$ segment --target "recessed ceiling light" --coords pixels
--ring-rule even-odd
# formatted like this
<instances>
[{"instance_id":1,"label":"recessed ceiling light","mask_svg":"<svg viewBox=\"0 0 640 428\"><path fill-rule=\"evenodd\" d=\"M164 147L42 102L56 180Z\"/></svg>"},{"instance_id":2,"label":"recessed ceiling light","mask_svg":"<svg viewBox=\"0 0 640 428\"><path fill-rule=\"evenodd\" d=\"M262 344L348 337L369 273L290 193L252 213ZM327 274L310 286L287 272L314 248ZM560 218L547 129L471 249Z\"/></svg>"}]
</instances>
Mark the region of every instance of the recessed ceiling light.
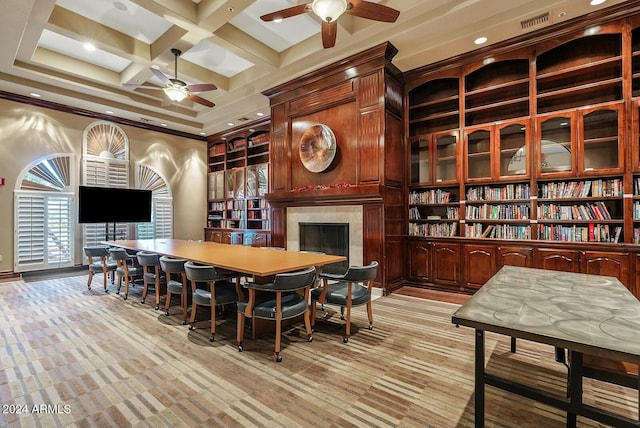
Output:
<instances>
[{"instance_id":1,"label":"recessed ceiling light","mask_svg":"<svg viewBox=\"0 0 640 428\"><path fill-rule=\"evenodd\" d=\"M200 132L200 135L206 135L206 133L204 132Z\"/></svg>"},{"instance_id":2,"label":"recessed ceiling light","mask_svg":"<svg viewBox=\"0 0 640 428\"><path fill-rule=\"evenodd\" d=\"M151 64L151 68L158 70L161 68L157 65L153 64L152 66Z\"/></svg>"},{"instance_id":3,"label":"recessed ceiling light","mask_svg":"<svg viewBox=\"0 0 640 428\"><path fill-rule=\"evenodd\" d=\"M228 126L234 126L234 123L228 122L230 123L227 123Z\"/></svg>"},{"instance_id":4,"label":"recessed ceiling light","mask_svg":"<svg viewBox=\"0 0 640 428\"><path fill-rule=\"evenodd\" d=\"M276 18L271 22L278 23L280 23L284 20L281 18Z\"/></svg>"},{"instance_id":5,"label":"recessed ceiling light","mask_svg":"<svg viewBox=\"0 0 640 428\"><path fill-rule=\"evenodd\" d=\"M262 116L265 114L261 112L259 112L258 111L257 116Z\"/></svg>"},{"instance_id":6,"label":"recessed ceiling light","mask_svg":"<svg viewBox=\"0 0 640 428\"><path fill-rule=\"evenodd\" d=\"M161 123L161 126L165 127L168 125L165 123Z\"/></svg>"},{"instance_id":7,"label":"recessed ceiling light","mask_svg":"<svg viewBox=\"0 0 640 428\"><path fill-rule=\"evenodd\" d=\"M605 3L606 0L591 0L590 5L592 6L596 6Z\"/></svg>"},{"instance_id":8,"label":"recessed ceiling light","mask_svg":"<svg viewBox=\"0 0 640 428\"><path fill-rule=\"evenodd\" d=\"M32 93L31 91L30 96L38 98L42 96L41 95L37 93L33 92Z\"/></svg>"},{"instance_id":9,"label":"recessed ceiling light","mask_svg":"<svg viewBox=\"0 0 640 428\"><path fill-rule=\"evenodd\" d=\"M127 6L123 3L119 1L114 1L113 4L114 7L119 10L124 11L128 10Z\"/></svg>"},{"instance_id":10,"label":"recessed ceiling light","mask_svg":"<svg viewBox=\"0 0 640 428\"><path fill-rule=\"evenodd\" d=\"M114 112L110 110L106 110L105 113L107 114L111 114L109 115L114 114Z\"/></svg>"},{"instance_id":11,"label":"recessed ceiling light","mask_svg":"<svg viewBox=\"0 0 640 428\"><path fill-rule=\"evenodd\" d=\"M91 52L96 51L96 46L89 42L85 42L83 46L85 50L86 50Z\"/></svg>"},{"instance_id":12,"label":"recessed ceiling light","mask_svg":"<svg viewBox=\"0 0 640 428\"><path fill-rule=\"evenodd\" d=\"M473 42L477 45L480 45L486 43L488 39L486 38L488 37L481 36L483 37L479 37Z\"/></svg>"}]
</instances>

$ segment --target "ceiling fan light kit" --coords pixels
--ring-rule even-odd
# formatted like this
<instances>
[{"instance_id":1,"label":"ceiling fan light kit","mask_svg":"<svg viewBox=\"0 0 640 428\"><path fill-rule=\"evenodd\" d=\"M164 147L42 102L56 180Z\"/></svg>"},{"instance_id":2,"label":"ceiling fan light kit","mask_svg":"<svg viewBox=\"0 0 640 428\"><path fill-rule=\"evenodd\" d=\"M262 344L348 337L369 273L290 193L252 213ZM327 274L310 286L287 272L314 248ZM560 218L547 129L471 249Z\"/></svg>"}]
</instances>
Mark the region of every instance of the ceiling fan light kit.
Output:
<instances>
[{"instance_id":1,"label":"ceiling fan light kit","mask_svg":"<svg viewBox=\"0 0 640 428\"><path fill-rule=\"evenodd\" d=\"M285 18L297 16L305 13L312 12L322 19L321 34L324 48L332 48L335 44L337 33L337 19L343 14L348 14L357 17L382 22L392 23L396 21L400 12L387 6L362 0L313 0L313 3L301 4L263 15L259 18L266 22L278 22Z\"/></svg>"},{"instance_id":2,"label":"ceiling fan light kit","mask_svg":"<svg viewBox=\"0 0 640 428\"><path fill-rule=\"evenodd\" d=\"M326 22L331 22L337 20L339 16L345 12L347 8L347 4L346 0L314 0L311 6L311 8L316 15Z\"/></svg>"}]
</instances>

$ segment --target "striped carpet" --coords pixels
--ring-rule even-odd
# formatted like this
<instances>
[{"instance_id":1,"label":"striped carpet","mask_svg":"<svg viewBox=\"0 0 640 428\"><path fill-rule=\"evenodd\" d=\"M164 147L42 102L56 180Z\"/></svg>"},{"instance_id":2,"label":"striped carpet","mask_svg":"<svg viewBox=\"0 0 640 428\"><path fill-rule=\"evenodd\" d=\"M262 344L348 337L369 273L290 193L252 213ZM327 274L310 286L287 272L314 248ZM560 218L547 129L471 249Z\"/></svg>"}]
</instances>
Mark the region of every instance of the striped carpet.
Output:
<instances>
[{"instance_id":1,"label":"striped carpet","mask_svg":"<svg viewBox=\"0 0 640 428\"><path fill-rule=\"evenodd\" d=\"M244 352L238 353L235 337L235 312L219 323L215 343L208 342L208 323L203 321L191 332L175 314L168 317L148 304L140 304L141 287L134 287L127 301L112 293L105 294L98 279L90 291L85 287L86 275L29 282L17 281L0 284L0 404L0 427L425 427L473 427L473 330L453 326L449 320L457 305L398 295L383 296L374 302L374 330L368 331L365 308L354 309L351 341L343 345L341 338L343 325L334 311L318 312L328 320L317 323L313 342L307 343L303 327L291 329L283 337L282 363L274 362L273 338L245 339ZM510 354L508 337L486 334L487 364L491 372L511 376L515 379L563 394L566 369L553 361L553 348L521 340L517 354ZM561 411L487 387L486 419L488 427L563 427L565 423ZM637 418L637 391L586 380L585 401ZM579 418L579 426L601 426L594 422Z\"/></svg>"}]
</instances>

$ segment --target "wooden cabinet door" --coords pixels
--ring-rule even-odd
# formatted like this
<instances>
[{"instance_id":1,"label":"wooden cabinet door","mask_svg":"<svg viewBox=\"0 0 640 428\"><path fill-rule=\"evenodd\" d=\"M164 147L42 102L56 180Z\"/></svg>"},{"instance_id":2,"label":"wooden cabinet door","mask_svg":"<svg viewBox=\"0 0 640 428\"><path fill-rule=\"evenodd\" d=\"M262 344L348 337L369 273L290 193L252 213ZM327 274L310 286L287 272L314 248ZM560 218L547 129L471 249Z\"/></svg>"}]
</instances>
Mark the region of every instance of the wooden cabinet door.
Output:
<instances>
[{"instance_id":1,"label":"wooden cabinet door","mask_svg":"<svg viewBox=\"0 0 640 428\"><path fill-rule=\"evenodd\" d=\"M615 277L619 279L623 285L633 292L634 288L630 279L630 253L619 253L600 251L581 251L581 272L583 273Z\"/></svg>"},{"instance_id":2,"label":"wooden cabinet door","mask_svg":"<svg viewBox=\"0 0 640 428\"><path fill-rule=\"evenodd\" d=\"M465 286L475 288L480 288L497 272L496 263L496 247L489 245L466 244L464 247L464 260L465 276L464 280Z\"/></svg>"},{"instance_id":3,"label":"wooden cabinet door","mask_svg":"<svg viewBox=\"0 0 640 428\"><path fill-rule=\"evenodd\" d=\"M517 246L498 246L497 263L497 271L503 266L506 265L524 267L534 267L533 256L533 247Z\"/></svg>"},{"instance_id":4,"label":"wooden cabinet door","mask_svg":"<svg viewBox=\"0 0 640 428\"><path fill-rule=\"evenodd\" d=\"M437 242L433 244L432 257L432 278L434 283L438 284L454 286L459 286L460 276L459 265L460 267L460 245L456 243L445 243Z\"/></svg>"},{"instance_id":5,"label":"wooden cabinet door","mask_svg":"<svg viewBox=\"0 0 640 428\"><path fill-rule=\"evenodd\" d=\"M409 279L431 282L432 280L431 257L433 246L431 242L409 242L406 247L408 256L407 275Z\"/></svg>"},{"instance_id":6,"label":"wooden cabinet door","mask_svg":"<svg viewBox=\"0 0 640 428\"><path fill-rule=\"evenodd\" d=\"M543 269L571 272L580 272L580 255L578 250L570 250L550 248L537 248L535 255L535 267Z\"/></svg>"}]
</instances>

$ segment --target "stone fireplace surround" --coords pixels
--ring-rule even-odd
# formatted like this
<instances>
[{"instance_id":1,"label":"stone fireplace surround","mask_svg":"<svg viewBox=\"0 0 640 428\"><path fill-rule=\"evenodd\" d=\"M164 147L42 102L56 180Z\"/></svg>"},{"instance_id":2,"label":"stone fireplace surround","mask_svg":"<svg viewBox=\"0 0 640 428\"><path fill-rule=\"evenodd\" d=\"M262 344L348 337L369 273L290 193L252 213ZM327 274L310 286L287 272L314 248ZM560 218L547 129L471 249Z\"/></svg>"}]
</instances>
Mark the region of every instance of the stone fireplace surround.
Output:
<instances>
[{"instance_id":1,"label":"stone fireplace surround","mask_svg":"<svg viewBox=\"0 0 640 428\"><path fill-rule=\"evenodd\" d=\"M294 251L299 251L300 236L299 235L299 223L349 223L349 265L363 265L363 209L362 205L333 205L331 206L311 206L289 207L286 210L286 249Z\"/></svg>"}]
</instances>

